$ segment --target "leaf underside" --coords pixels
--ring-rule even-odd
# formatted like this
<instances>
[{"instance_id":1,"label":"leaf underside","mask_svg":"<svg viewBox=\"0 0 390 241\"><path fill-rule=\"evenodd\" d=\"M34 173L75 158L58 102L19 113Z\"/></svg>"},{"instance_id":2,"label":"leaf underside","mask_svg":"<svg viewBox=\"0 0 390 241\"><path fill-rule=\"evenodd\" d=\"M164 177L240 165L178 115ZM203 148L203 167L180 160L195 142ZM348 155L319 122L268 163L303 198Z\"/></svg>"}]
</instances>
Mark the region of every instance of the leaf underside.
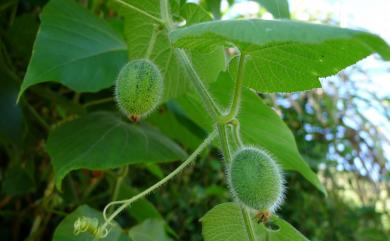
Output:
<instances>
[{"instance_id":1,"label":"leaf underside","mask_svg":"<svg viewBox=\"0 0 390 241\"><path fill-rule=\"evenodd\" d=\"M203 50L220 45L238 47L242 53L247 54L247 59L244 74L245 84L250 87L260 92L290 92L307 90L321 86L319 78L336 74L341 70L374 53L378 53L386 60L390 60L390 48L380 37L366 32L340 28L324 25L285 20L267 20L254 19L250 20L234 20L207 22L176 30L170 34L172 41L175 47Z\"/></svg>"}]
</instances>

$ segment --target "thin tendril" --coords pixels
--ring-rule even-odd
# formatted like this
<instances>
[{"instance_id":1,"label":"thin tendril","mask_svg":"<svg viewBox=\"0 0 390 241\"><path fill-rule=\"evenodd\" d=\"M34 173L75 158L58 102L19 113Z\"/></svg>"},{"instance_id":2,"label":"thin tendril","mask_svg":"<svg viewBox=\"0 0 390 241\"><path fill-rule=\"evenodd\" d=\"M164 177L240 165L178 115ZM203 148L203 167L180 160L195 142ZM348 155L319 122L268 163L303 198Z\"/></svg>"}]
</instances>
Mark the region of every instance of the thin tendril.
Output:
<instances>
[{"instance_id":1,"label":"thin tendril","mask_svg":"<svg viewBox=\"0 0 390 241\"><path fill-rule=\"evenodd\" d=\"M172 172L164 178L152 186L142 192L131 198L126 200L116 201L110 203L106 205L103 212L103 216L106 222L100 227L103 231L109 225L110 225L112 220L124 209L136 201L144 197L150 193L164 184L179 173L195 159L200 153L202 151L213 141L216 136L216 131L214 130L198 147L185 161ZM118 208L107 218L107 211L109 207L114 205L123 204ZM99 237L95 237L95 241L99 239Z\"/></svg>"}]
</instances>

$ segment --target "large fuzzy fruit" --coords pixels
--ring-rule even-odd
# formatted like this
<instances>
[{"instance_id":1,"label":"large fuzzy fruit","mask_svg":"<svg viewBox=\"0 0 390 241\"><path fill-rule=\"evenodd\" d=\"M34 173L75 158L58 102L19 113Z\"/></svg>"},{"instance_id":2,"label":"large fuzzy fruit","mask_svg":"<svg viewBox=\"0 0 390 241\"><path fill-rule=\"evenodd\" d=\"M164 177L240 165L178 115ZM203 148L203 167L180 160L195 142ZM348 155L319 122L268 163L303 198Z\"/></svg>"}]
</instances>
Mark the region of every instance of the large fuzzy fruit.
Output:
<instances>
[{"instance_id":1,"label":"large fuzzy fruit","mask_svg":"<svg viewBox=\"0 0 390 241\"><path fill-rule=\"evenodd\" d=\"M131 119L131 120L136 121L152 112L159 103L163 92L163 80L157 65L146 59L139 59L131 61L124 66L121 70L116 81L116 86L115 90L116 100L121 111Z\"/></svg>"},{"instance_id":2,"label":"large fuzzy fruit","mask_svg":"<svg viewBox=\"0 0 390 241\"><path fill-rule=\"evenodd\" d=\"M275 211L283 200L284 194L284 180L280 168L272 157L263 150L257 148L245 147L238 150L234 155L228 171L228 176L230 188L233 195L238 201L251 208L260 211Z\"/></svg>"}]
</instances>

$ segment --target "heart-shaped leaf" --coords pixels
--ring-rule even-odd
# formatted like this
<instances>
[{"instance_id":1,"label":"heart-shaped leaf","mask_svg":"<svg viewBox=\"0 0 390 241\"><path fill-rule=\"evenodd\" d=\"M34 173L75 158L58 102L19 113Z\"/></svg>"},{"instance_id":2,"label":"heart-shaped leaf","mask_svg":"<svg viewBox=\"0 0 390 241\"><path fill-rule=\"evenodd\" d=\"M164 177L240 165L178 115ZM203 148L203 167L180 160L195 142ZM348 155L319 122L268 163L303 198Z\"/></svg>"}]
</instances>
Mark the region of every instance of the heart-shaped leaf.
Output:
<instances>
[{"instance_id":1,"label":"heart-shaped leaf","mask_svg":"<svg viewBox=\"0 0 390 241\"><path fill-rule=\"evenodd\" d=\"M58 82L78 92L95 92L111 86L114 82L118 72L127 60L126 55L127 46L120 35L116 32L103 20L94 15L74 1L64 0L52 0L45 7L41 15L41 24L34 45L31 59L19 93L19 96L29 87L36 84L49 81L53 81Z\"/></svg>"},{"instance_id":2,"label":"heart-shaped leaf","mask_svg":"<svg viewBox=\"0 0 390 241\"><path fill-rule=\"evenodd\" d=\"M260 241L264 240L271 241L308 241L301 233L288 223L282 219L274 215L271 218L270 222L273 225L274 229L269 229L263 224L257 223L255 219L255 214L250 213L250 219L246 221L239 205L235 203L224 203L216 206L212 209L201 219L202 225L202 231L205 241L225 241L229 240L240 241ZM249 238L250 234L253 238ZM249 229L248 225L252 226Z\"/></svg>"},{"instance_id":3,"label":"heart-shaped leaf","mask_svg":"<svg viewBox=\"0 0 390 241\"><path fill-rule=\"evenodd\" d=\"M238 47L242 53L248 55L244 72L245 84L261 92L287 92L300 91L320 87L319 77L324 77L336 74L341 70L374 53L379 53L385 60L390 60L390 47L379 37L369 33L323 25L306 23L297 21L281 20L274 21L268 20L253 19L249 20L214 21L194 25L173 31L170 36L174 46L183 48L196 49L208 49L220 45L231 46L232 44Z\"/></svg>"},{"instance_id":4,"label":"heart-shaped leaf","mask_svg":"<svg viewBox=\"0 0 390 241\"><path fill-rule=\"evenodd\" d=\"M175 143L160 133L156 130L146 126L133 125L120 118L117 114L108 112L96 112L64 124L56 128L50 132L46 148L51 158L55 173L56 185L60 189L62 180L66 174L73 170L82 168L94 170L101 170L115 168L128 164L151 163L172 161L186 158L186 153Z\"/></svg>"}]
</instances>

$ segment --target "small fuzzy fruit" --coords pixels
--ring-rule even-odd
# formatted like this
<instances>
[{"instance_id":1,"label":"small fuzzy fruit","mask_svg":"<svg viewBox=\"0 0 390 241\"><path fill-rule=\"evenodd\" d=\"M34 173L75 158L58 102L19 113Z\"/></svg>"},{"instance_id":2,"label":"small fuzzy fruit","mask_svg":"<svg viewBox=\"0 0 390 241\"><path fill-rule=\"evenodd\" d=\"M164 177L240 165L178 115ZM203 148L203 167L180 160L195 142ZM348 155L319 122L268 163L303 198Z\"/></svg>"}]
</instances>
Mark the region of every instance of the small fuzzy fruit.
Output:
<instances>
[{"instance_id":1,"label":"small fuzzy fruit","mask_svg":"<svg viewBox=\"0 0 390 241\"><path fill-rule=\"evenodd\" d=\"M146 59L140 59L131 61L124 66L121 70L116 81L115 94L118 105L121 111L131 119L131 120L136 121L152 112L159 103L163 92L163 80L157 65Z\"/></svg>"},{"instance_id":2,"label":"small fuzzy fruit","mask_svg":"<svg viewBox=\"0 0 390 241\"><path fill-rule=\"evenodd\" d=\"M275 211L283 200L284 194L284 180L279 167L272 157L263 150L257 148L245 147L238 150L234 155L228 171L228 176L230 188L233 195L238 201L251 208L260 211Z\"/></svg>"}]
</instances>

